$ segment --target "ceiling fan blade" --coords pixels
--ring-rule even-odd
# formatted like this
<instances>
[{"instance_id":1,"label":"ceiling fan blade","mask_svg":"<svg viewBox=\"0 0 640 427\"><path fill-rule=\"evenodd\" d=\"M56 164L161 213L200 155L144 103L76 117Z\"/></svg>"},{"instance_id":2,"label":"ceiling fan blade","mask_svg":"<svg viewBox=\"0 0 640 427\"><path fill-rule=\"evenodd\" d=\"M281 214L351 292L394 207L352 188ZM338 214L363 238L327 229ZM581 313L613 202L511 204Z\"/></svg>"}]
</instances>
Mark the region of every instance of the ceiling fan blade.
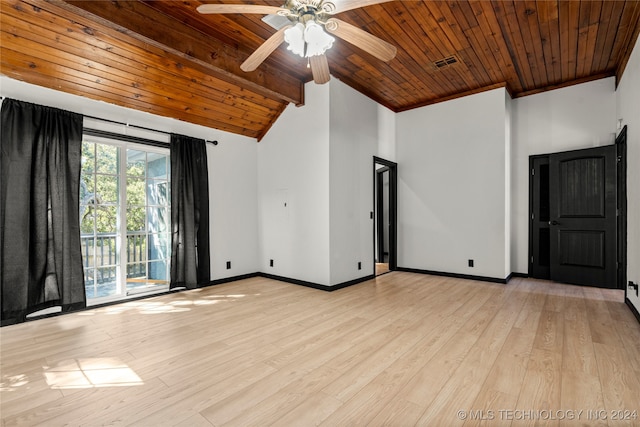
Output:
<instances>
[{"instance_id":1,"label":"ceiling fan blade","mask_svg":"<svg viewBox=\"0 0 640 427\"><path fill-rule=\"evenodd\" d=\"M311 66L314 82L318 84L323 84L327 83L330 79L330 75L327 57L323 54L309 57L309 62Z\"/></svg>"},{"instance_id":2,"label":"ceiling fan blade","mask_svg":"<svg viewBox=\"0 0 640 427\"><path fill-rule=\"evenodd\" d=\"M264 5L240 4L202 4L195 9L202 14L276 14L285 12L288 14L288 10L280 7Z\"/></svg>"},{"instance_id":3,"label":"ceiling fan blade","mask_svg":"<svg viewBox=\"0 0 640 427\"><path fill-rule=\"evenodd\" d=\"M284 32L293 25L287 25L279 30L269 38L261 45L242 63L240 67L243 71L247 72L254 71L284 40Z\"/></svg>"},{"instance_id":4,"label":"ceiling fan blade","mask_svg":"<svg viewBox=\"0 0 640 427\"><path fill-rule=\"evenodd\" d=\"M377 4L388 2L393 0L335 0L330 2L335 5L335 9L330 14L336 14L350 10L367 6Z\"/></svg>"},{"instance_id":5,"label":"ceiling fan blade","mask_svg":"<svg viewBox=\"0 0 640 427\"><path fill-rule=\"evenodd\" d=\"M334 18L330 18L325 27L327 31L362 49L379 59L386 62L390 61L395 57L397 50L395 46L367 32L344 21Z\"/></svg>"}]
</instances>

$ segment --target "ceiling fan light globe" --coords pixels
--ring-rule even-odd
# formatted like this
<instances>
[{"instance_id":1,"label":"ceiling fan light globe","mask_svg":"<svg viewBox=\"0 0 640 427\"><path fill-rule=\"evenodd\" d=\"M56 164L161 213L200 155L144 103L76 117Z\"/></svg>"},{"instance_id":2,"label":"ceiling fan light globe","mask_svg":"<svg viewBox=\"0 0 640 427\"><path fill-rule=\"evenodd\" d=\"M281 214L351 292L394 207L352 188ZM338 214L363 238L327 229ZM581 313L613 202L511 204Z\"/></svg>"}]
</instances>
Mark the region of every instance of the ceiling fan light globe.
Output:
<instances>
[{"instance_id":1,"label":"ceiling fan light globe","mask_svg":"<svg viewBox=\"0 0 640 427\"><path fill-rule=\"evenodd\" d=\"M335 39L324 31L324 29L314 21L309 21L306 25L304 32L304 39L307 44L306 57L322 55L329 49L331 48Z\"/></svg>"},{"instance_id":2,"label":"ceiling fan light globe","mask_svg":"<svg viewBox=\"0 0 640 427\"><path fill-rule=\"evenodd\" d=\"M304 58L305 52L305 47L304 32L305 28L302 23L298 23L292 27L287 29L284 34L284 40L288 45L287 49L300 56Z\"/></svg>"}]
</instances>

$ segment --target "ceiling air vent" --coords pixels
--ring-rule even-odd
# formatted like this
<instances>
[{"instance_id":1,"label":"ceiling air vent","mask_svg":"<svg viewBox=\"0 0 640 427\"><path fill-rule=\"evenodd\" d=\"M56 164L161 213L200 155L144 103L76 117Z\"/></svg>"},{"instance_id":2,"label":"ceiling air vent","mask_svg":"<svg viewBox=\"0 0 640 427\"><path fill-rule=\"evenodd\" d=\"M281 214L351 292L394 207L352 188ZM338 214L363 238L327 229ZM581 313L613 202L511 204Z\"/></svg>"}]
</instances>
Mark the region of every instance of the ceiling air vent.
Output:
<instances>
[{"instance_id":1,"label":"ceiling air vent","mask_svg":"<svg viewBox=\"0 0 640 427\"><path fill-rule=\"evenodd\" d=\"M433 62L433 65L435 69L441 69L446 68L460 62L457 56L453 55Z\"/></svg>"},{"instance_id":2,"label":"ceiling air vent","mask_svg":"<svg viewBox=\"0 0 640 427\"><path fill-rule=\"evenodd\" d=\"M284 16L272 14L273 15L265 15L261 20L266 23L276 30L280 29L287 25L291 24L290 20Z\"/></svg>"}]
</instances>

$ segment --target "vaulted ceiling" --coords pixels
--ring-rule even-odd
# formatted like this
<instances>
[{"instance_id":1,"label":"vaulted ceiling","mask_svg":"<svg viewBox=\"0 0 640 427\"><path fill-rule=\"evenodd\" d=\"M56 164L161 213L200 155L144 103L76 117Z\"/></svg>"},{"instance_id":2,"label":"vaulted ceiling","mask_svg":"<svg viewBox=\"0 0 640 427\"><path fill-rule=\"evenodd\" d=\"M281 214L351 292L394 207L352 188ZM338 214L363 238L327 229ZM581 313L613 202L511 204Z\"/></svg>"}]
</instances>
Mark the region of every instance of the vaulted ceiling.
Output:
<instances>
[{"instance_id":1,"label":"vaulted ceiling","mask_svg":"<svg viewBox=\"0 0 640 427\"><path fill-rule=\"evenodd\" d=\"M261 20L262 15L201 15L195 8L204 3L245 3L281 6L284 0L185 0L181 1L133 0L0 0L0 73L19 80L115 104L260 139L289 103L304 105L304 84L313 78L306 61L280 46L255 72L242 72L239 65L276 30ZM395 45L399 52L391 62L383 62L340 38L327 53L331 75L381 104L397 112L497 87L505 87L514 98L609 76L621 77L640 30L640 1L479 0L469 1L396 0L341 13L338 17ZM354 0L334 0L337 4Z\"/></svg>"}]
</instances>

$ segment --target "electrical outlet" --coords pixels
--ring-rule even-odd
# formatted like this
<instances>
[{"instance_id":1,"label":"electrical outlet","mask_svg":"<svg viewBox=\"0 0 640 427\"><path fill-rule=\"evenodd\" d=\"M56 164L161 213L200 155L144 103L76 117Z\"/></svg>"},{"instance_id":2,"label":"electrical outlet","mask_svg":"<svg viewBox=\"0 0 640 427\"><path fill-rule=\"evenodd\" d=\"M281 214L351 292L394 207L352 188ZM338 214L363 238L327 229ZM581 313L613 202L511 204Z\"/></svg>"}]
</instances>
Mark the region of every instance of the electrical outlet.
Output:
<instances>
[{"instance_id":1,"label":"electrical outlet","mask_svg":"<svg viewBox=\"0 0 640 427\"><path fill-rule=\"evenodd\" d=\"M636 297L640 296L639 295L639 285L631 281L628 282L628 287L634 289L635 291Z\"/></svg>"},{"instance_id":2,"label":"electrical outlet","mask_svg":"<svg viewBox=\"0 0 640 427\"><path fill-rule=\"evenodd\" d=\"M274 267L274 260L272 259L270 259L269 267L270 265L270 267Z\"/></svg>"},{"instance_id":3,"label":"electrical outlet","mask_svg":"<svg viewBox=\"0 0 640 427\"><path fill-rule=\"evenodd\" d=\"M226 264L226 269L231 269L231 261L227 261Z\"/></svg>"},{"instance_id":4,"label":"electrical outlet","mask_svg":"<svg viewBox=\"0 0 640 427\"><path fill-rule=\"evenodd\" d=\"M358 262L357 266L358 264L358 270L361 270L362 269L362 265L361 264L363 263L359 262Z\"/></svg>"},{"instance_id":5,"label":"electrical outlet","mask_svg":"<svg viewBox=\"0 0 640 427\"><path fill-rule=\"evenodd\" d=\"M468 267L474 267L474 261L473 259L469 259L468 262Z\"/></svg>"}]
</instances>

